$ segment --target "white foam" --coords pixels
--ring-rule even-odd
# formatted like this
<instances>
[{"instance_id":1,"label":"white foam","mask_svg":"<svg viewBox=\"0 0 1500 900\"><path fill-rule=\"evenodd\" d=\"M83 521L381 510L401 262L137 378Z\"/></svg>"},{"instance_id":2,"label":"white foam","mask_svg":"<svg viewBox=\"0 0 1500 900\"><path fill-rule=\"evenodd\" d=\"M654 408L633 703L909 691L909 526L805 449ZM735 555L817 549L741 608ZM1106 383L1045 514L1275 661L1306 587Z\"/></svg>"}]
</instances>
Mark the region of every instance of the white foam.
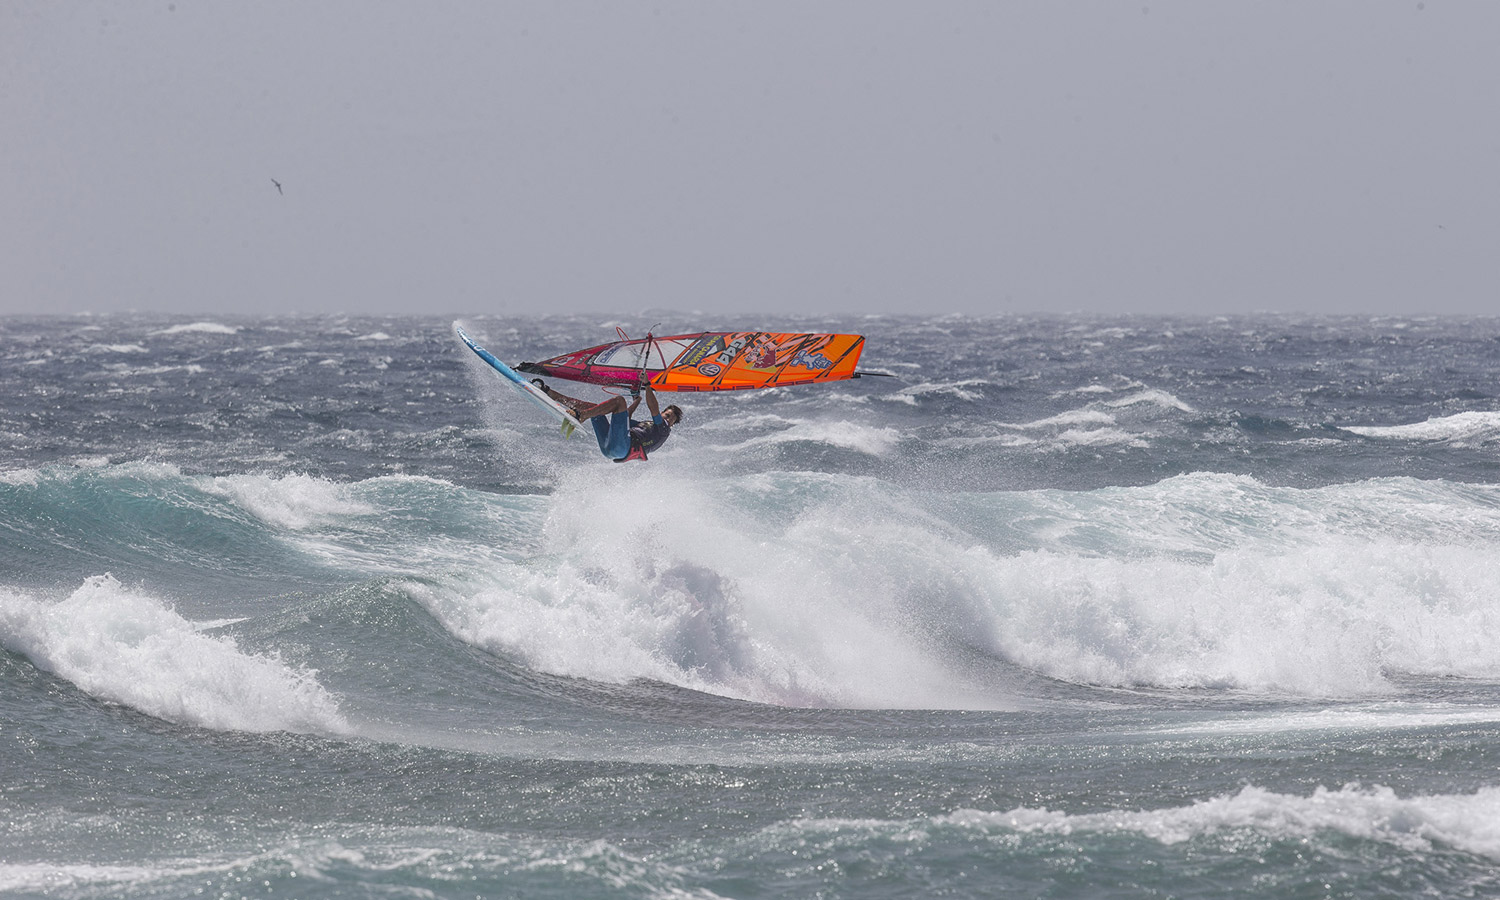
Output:
<instances>
[{"instance_id":1,"label":"white foam","mask_svg":"<svg viewBox=\"0 0 1500 900\"><path fill-rule=\"evenodd\" d=\"M1039 439L1020 434L1010 433L987 435L963 435L940 438L932 441L933 445L957 448L969 448L990 446L1011 448L1025 446L1032 446L1042 443Z\"/></svg>"},{"instance_id":2,"label":"white foam","mask_svg":"<svg viewBox=\"0 0 1500 900\"><path fill-rule=\"evenodd\" d=\"M999 642L1009 658L1057 678L1094 684L1230 688L1324 696L1359 696L1389 690L1386 673L1500 678L1500 609L1490 599L1500 595L1500 571L1491 564L1500 538L1496 491L1468 485L1461 490L1402 479L1313 490L1278 489L1233 476L1188 476L1145 488L1119 488L1093 492L1037 492L1022 505L1035 548L986 558L974 578L974 592L995 610ZM1015 510L1017 498L1009 496L1003 509Z\"/></svg>"},{"instance_id":3,"label":"white foam","mask_svg":"<svg viewBox=\"0 0 1500 900\"><path fill-rule=\"evenodd\" d=\"M392 339L390 335L382 331L379 331L364 335L354 338L355 341L370 342L381 342L388 341Z\"/></svg>"},{"instance_id":4,"label":"white foam","mask_svg":"<svg viewBox=\"0 0 1500 900\"><path fill-rule=\"evenodd\" d=\"M164 720L221 730L345 733L351 730L339 711L337 699L317 682L314 672L294 669L273 656L244 653L229 637L207 635L158 600L126 588L110 575L92 576L65 601L51 603L0 589L0 645L26 656L38 666L65 679L92 696L131 707Z\"/></svg>"},{"instance_id":5,"label":"white foam","mask_svg":"<svg viewBox=\"0 0 1500 900\"><path fill-rule=\"evenodd\" d=\"M1065 681L1099 686L1211 689L1356 700L1391 693L1393 674L1500 679L1500 570L1492 562L1500 541L1500 489L1395 479L1309 490L1270 487L1243 476L1194 475L1142 487L979 494L910 493L877 480L806 473L700 480L676 467L590 468L561 473L557 493L536 499L545 556L514 555L462 581L435 586L423 599L456 635L545 671L609 681L651 678L718 693L780 703L894 707L1015 706L1016 695L976 676L975 655Z\"/></svg>"},{"instance_id":6,"label":"white foam","mask_svg":"<svg viewBox=\"0 0 1500 900\"><path fill-rule=\"evenodd\" d=\"M118 885L133 885L151 881L181 872L146 866L111 865L76 863L16 863L0 862L0 892L7 894L41 894L93 885L107 884Z\"/></svg>"},{"instance_id":7,"label":"white foam","mask_svg":"<svg viewBox=\"0 0 1500 900\"><path fill-rule=\"evenodd\" d=\"M1362 703L1268 715L1262 712L1230 716L1226 718L1153 728L1149 733L1155 735L1278 734L1317 731L1339 732L1425 728L1500 723L1500 709L1439 703L1427 704L1393 701L1377 703Z\"/></svg>"},{"instance_id":8,"label":"white foam","mask_svg":"<svg viewBox=\"0 0 1500 900\"><path fill-rule=\"evenodd\" d=\"M239 332L240 328L209 321L175 325L151 333L155 335L172 335L186 333L233 335Z\"/></svg>"},{"instance_id":9,"label":"white foam","mask_svg":"<svg viewBox=\"0 0 1500 900\"><path fill-rule=\"evenodd\" d=\"M462 639L549 672L617 683L643 677L731 696L781 704L914 707L997 707L1011 704L1011 698L982 695L957 677L945 656L913 622L908 579L915 577L941 595L947 582L927 565L948 538L929 521L914 530L907 520L924 518L916 510L840 501L869 495L858 480L816 476L787 483L781 475L730 487L730 498L704 492L705 484L673 477L664 470L638 471L632 478L570 474L554 497L542 540L560 555L492 570L470 582L416 591L437 618ZM779 508L788 491L811 506L801 514ZM934 615L945 619L951 612L939 601Z\"/></svg>"},{"instance_id":10,"label":"white foam","mask_svg":"<svg viewBox=\"0 0 1500 900\"><path fill-rule=\"evenodd\" d=\"M999 813L964 810L932 820L931 826L1063 835L1093 832L1139 834L1165 844L1176 844L1229 829L1249 829L1277 839L1301 839L1331 833L1388 844L1407 851L1428 852L1439 846L1493 859L1500 859L1500 788L1487 787L1470 794L1399 797L1391 788L1350 786L1334 791L1319 787L1308 797L1277 793L1249 785L1237 793L1174 808L1136 811L1123 810L1073 815L1045 809L1021 808Z\"/></svg>"},{"instance_id":11,"label":"white foam","mask_svg":"<svg viewBox=\"0 0 1500 900\"><path fill-rule=\"evenodd\" d=\"M372 507L356 499L350 486L307 475L270 476L266 475L236 475L205 479L201 483L206 492L222 495L264 522L285 529L300 530L331 522L343 517L367 515L375 512Z\"/></svg>"},{"instance_id":12,"label":"white foam","mask_svg":"<svg viewBox=\"0 0 1500 900\"><path fill-rule=\"evenodd\" d=\"M1147 389L1122 397L1110 400L1101 401L1108 407L1117 408L1131 406L1144 403L1184 412L1194 412L1193 408L1168 392L1154 389Z\"/></svg>"},{"instance_id":13,"label":"white foam","mask_svg":"<svg viewBox=\"0 0 1500 900\"><path fill-rule=\"evenodd\" d=\"M794 443L816 443L875 456L887 455L900 441L901 433L893 427L875 427L848 422L806 421L774 433L755 437L724 449L740 450L766 446L776 446Z\"/></svg>"},{"instance_id":14,"label":"white foam","mask_svg":"<svg viewBox=\"0 0 1500 900\"><path fill-rule=\"evenodd\" d=\"M1101 447L1112 446L1126 446L1140 448L1149 446L1147 442L1137 436L1116 428L1075 429L1067 429L1055 436L1056 443L1065 446Z\"/></svg>"},{"instance_id":15,"label":"white foam","mask_svg":"<svg viewBox=\"0 0 1500 900\"><path fill-rule=\"evenodd\" d=\"M595 880L607 894L692 900L714 900L720 896L704 889L686 887L690 870L646 857L634 856L603 840L544 839L434 826L369 826L340 824L296 830L278 842L251 841L252 850L242 841L230 841L238 850L215 845L189 857L190 848L171 845L168 849L182 855L162 857L143 865L117 865L74 862L0 862L0 894L98 893L113 887L157 896L202 895L205 884L252 886L274 896L290 891L296 896L350 893L337 888L353 884L361 895L368 895L370 885L452 883L458 871L467 879L524 878L530 873L562 872L575 884L580 877ZM434 897L426 888L383 892L379 895Z\"/></svg>"},{"instance_id":16,"label":"white foam","mask_svg":"<svg viewBox=\"0 0 1500 900\"><path fill-rule=\"evenodd\" d=\"M14 469L16 470L0 471L0 484L22 487L35 487L43 481L43 471L36 469Z\"/></svg>"},{"instance_id":17,"label":"white foam","mask_svg":"<svg viewBox=\"0 0 1500 900\"><path fill-rule=\"evenodd\" d=\"M794 420L779 415L759 414L728 416L709 420L694 426L695 430L706 431L739 431L769 428L786 427L795 424Z\"/></svg>"},{"instance_id":18,"label":"white foam","mask_svg":"<svg viewBox=\"0 0 1500 900\"><path fill-rule=\"evenodd\" d=\"M940 439L937 443L946 446L964 447L986 445L1012 447L1027 445L1037 445L1050 451L1062 451L1082 447L1145 447L1149 445L1142 437L1115 426L1117 421L1115 415L1090 407L1084 407L1026 423L999 425L1005 431L998 435L963 436ZM1037 438L1015 432L1041 433Z\"/></svg>"},{"instance_id":19,"label":"white foam","mask_svg":"<svg viewBox=\"0 0 1500 900\"><path fill-rule=\"evenodd\" d=\"M1116 424L1115 416L1101 411L1085 408L1066 412L1050 417L1010 427L1029 430L1050 428L1062 426L1076 426L1089 425L1112 426Z\"/></svg>"},{"instance_id":20,"label":"white foam","mask_svg":"<svg viewBox=\"0 0 1500 900\"><path fill-rule=\"evenodd\" d=\"M1168 392L1147 388L1139 382L1123 381L1116 387L1095 384L1077 388L1054 395L1059 398L1081 395L1089 395L1086 405L1047 417L1023 423L1003 423L1000 428L1025 432L1052 433L1038 438L1037 442L1048 449L1063 451L1079 448L1144 448L1150 446L1147 435L1120 425L1121 416L1139 420L1143 414L1137 411L1123 412L1133 407L1153 407L1157 409L1191 412L1192 408ZM1149 408L1145 413L1146 418L1152 418ZM999 441L1003 445L1011 445L1015 442Z\"/></svg>"},{"instance_id":21,"label":"white foam","mask_svg":"<svg viewBox=\"0 0 1500 900\"><path fill-rule=\"evenodd\" d=\"M906 387L887 397L900 402L914 403L917 398L929 395L945 395L955 397L961 400L971 402L982 400L983 394L970 388L989 385L988 381L981 379L971 379L955 382L933 382Z\"/></svg>"},{"instance_id":22,"label":"white foam","mask_svg":"<svg viewBox=\"0 0 1500 900\"><path fill-rule=\"evenodd\" d=\"M202 366L194 364L180 366L174 365L167 365L140 367L132 367L121 363L107 367L113 372L123 377L139 377L166 374L178 371L182 371L192 374L201 374L204 370Z\"/></svg>"},{"instance_id":23,"label":"white foam","mask_svg":"<svg viewBox=\"0 0 1500 900\"><path fill-rule=\"evenodd\" d=\"M1419 423L1391 426L1346 426L1343 430L1373 438L1450 443L1458 447L1490 444L1500 440L1500 412L1463 412L1451 416L1432 418Z\"/></svg>"},{"instance_id":24,"label":"white foam","mask_svg":"<svg viewBox=\"0 0 1500 900\"><path fill-rule=\"evenodd\" d=\"M515 657L542 671L608 681L650 678L706 689L716 679L711 670L732 676L735 656L746 649L738 632L733 600L712 583L712 574L658 563L654 551L692 525L686 517L673 524L663 519L676 504L693 502L690 488L672 498L644 488L638 478L633 485L617 481L603 507L586 501L603 483L581 475L557 497L543 538L546 545L573 549L564 556L499 567L474 584L462 584L450 591L408 586L452 632L468 642ZM697 591L687 590L686 579L697 577L706 581ZM716 530L714 536L701 531L697 538L734 536ZM724 638L714 646L716 628Z\"/></svg>"}]
</instances>

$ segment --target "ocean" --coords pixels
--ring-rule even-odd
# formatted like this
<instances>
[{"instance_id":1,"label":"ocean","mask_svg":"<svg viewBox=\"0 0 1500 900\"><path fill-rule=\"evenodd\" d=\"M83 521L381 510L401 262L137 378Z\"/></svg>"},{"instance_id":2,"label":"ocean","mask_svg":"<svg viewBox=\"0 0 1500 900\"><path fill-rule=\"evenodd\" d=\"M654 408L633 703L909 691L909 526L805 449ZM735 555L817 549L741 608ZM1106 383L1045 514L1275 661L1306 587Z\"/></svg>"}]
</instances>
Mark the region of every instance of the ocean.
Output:
<instances>
[{"instance_id":1,"label":"ocean","mask_svg":"<svg viewBox=\"0 0 1500 900\"><path fill-rule=\"evenodd\" d=\"M0 319L0 895L54 898L1143 898L1500 897L1500 318L1242 317L705 317L467 316L463 326L501 358L519 363L630 335L755 328L866 334L862 370L893 376L763 392L676 396L687 417L647 464L611 465L583 433L567 440L455 339L452 317L37 316Z\"/></svg>"}]
</instances>

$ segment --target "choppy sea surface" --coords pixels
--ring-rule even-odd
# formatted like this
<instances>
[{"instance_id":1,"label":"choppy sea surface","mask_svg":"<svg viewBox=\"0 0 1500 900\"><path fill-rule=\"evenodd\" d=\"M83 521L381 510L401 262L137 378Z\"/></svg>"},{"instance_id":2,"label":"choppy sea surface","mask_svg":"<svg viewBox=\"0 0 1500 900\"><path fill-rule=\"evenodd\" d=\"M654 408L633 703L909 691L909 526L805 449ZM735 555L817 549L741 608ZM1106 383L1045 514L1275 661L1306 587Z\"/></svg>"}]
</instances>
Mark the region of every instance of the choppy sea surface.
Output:
<instances>
[{"instance_id":1,"label":"choppy sea surface","mask_svg":"<svg viewBox=\"0 0 1500 900\"><path fill-rule=\"evenodd\" d=\"M999 897L1500 897L1500 320L1361 318L723 318L467 317L463 325L505 360L537 359L632 333L754 328L865 333L864 370L894 375L815 387L680 399L687 420L648 464L612 465L581 435L566 441L457 341L446 318L35 317L0 318L0 894L7 897L820 898Z\"/></svg>"}]
</instances>

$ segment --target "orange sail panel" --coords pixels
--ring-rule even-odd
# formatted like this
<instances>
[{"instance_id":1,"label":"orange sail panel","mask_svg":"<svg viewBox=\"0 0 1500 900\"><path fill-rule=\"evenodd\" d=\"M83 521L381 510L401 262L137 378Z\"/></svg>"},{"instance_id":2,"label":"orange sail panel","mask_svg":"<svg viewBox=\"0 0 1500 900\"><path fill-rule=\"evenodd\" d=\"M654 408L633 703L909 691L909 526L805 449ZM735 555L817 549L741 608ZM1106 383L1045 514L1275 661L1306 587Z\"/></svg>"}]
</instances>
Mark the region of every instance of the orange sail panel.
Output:
<instances>
[{"instance_id":1,"label":"orange sail panel","mask_svg":"<svg viewBox=\"0 0 1500 900\"><path fill-rule=\"evenodd\" d=\"M648 380L656 391L711 391L755 389L853 379L864 340L862 335L749 332L706 332L693 334L619 341L516 367L522 371L580 382L619 386L636 385Z\"/></svg>"}]
</instances>

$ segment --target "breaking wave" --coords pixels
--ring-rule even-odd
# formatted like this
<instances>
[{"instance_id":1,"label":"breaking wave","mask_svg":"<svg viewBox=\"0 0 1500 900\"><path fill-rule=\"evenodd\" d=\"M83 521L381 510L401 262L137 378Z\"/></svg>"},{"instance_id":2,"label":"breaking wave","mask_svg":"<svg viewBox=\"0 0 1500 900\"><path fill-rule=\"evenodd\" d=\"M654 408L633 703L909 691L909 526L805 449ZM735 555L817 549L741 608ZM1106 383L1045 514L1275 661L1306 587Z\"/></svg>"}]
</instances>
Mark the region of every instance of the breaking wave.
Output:
<instances>
[{"instance_id":1,"label":"breaking wave","mask_svg":"<svg viewBox=\"0 0 1500 900\"><path fill-rule=\"evenodd\" d=\"M1421 422L1391 426L1345 426L1343 430L1371 438L1397 440L1444 443L1459 447L1485 446L1500 441L1500 412L1464 412L1449 416L1433 418Z\"/></svg>"},{"instance_id":2,"label":"breaking wave","mask_svg":"<svg viewBox=\"0 0 1500 900\"><path fill-rule=\"evenodd\" d=\"M260 732L277 731L343 734L351 730L339 710L338 700L317 682L316 673L292 668L273 656L245 653L228 637L205 634L202 626L187 620L156 599L124 587L109 574L90 578L62 602L49 602L0 589L0 646L30 658L35 665L68 681L93 697L131 707L164 720L219 730Z\"/></svg>"}]
</instances>

